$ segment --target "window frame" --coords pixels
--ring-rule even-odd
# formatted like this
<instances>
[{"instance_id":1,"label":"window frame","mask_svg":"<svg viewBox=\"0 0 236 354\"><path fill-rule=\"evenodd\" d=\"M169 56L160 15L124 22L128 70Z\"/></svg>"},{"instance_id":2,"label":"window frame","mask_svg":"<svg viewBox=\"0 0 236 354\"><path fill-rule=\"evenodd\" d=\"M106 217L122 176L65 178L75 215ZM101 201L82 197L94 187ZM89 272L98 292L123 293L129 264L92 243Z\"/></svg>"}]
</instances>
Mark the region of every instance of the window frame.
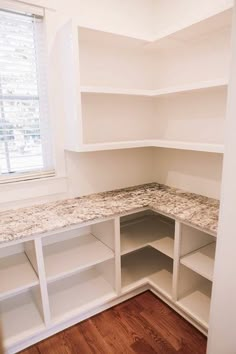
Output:
<instances>
[{"instance_id":1,"label":"window frame","mask_svg":"<svg viewBox=\"0 0 236 354\"><path fill-rule=\"evenodd\" d=\"M48 71L49 61L48 56L49 50L47 40L47 32L46 28L48 24L47 21L47 13L48 9L38 5L35 5L31 3L21 2L21 0L0 0L0 9L10 12L18 14L26 15L28 14L32 16L39 17L43 19L41 24L43 33L43 37L46 54L46 62L43 63L45 66L44 70L46 75L46 89L44 93L47 97L46 98L48 105L47 119L47 123L50 127L49 131L47 134L48 139L41 143L42 149L42 155L44 163L47 159L45 159L45 150L51 149L50 150L52 164L51 168L47 168L47 162L44 166L45 169L28 171L17 172L13 174L0 174L0 184L6 184L26 181L57 177L56 168L56 162L54 148L54 137L52 133L51 123L51 112L49 100L50 100L48 78L49 80ZM41 97L40 88L40 82L38 86L39 92L39 98ZM39 104L41 109L41 103L39 99ZM40 80L40 75L38 75L38 80ZM35 45L38 45L37 41Z\"/></svg>"}]
</instances>

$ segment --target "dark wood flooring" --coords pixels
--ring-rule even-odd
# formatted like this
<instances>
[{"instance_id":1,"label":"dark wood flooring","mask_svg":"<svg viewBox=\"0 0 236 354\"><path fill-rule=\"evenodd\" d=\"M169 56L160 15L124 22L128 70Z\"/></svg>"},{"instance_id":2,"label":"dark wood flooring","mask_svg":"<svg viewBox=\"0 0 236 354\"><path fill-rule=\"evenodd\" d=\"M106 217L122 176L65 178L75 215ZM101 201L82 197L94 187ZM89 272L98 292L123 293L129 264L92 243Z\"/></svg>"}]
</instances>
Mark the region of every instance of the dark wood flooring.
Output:
<instances>
[{"instance_id":1,"label":"dark wood flooring","mask_svg":"<svg viewBox=\"0 0 236 354\"><path fill-rule=\"evenodd\" d=\"M206 337L199 332L191 325L169 307L148 291L136 297L112 308L59 333L48 339L41 342L20 353L23 354L122 354L136 353L143 354L171 354L175 353L188 354L206 354Z\"/></svg>"}]
</instances>

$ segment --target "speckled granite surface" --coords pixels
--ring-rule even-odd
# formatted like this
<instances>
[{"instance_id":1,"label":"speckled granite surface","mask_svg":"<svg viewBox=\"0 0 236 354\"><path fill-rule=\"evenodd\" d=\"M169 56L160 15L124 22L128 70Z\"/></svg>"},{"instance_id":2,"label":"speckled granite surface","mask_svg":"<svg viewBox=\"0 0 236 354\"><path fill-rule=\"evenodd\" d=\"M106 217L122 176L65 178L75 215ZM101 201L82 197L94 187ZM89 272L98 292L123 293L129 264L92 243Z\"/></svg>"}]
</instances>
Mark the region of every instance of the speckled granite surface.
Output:
<instances>
[{"instance_id":1,"label":"speckled granite surface","mask_svg":"<svg viewBox=\"0 0 236 354\"><path fill-rule=\"evenodd\" d=\"M78 198L58 201L14 210L5 211L0 213L0 243L25 238L50 231L90 221L114 216L145 207L149 207L155 211L163 213L178 220L183 221L198 227L207 232L216 235L217 230L219 207L219 201L217 200L189 193L163 185L154 183L86 196Z\"/></svg>"}]
</instances>

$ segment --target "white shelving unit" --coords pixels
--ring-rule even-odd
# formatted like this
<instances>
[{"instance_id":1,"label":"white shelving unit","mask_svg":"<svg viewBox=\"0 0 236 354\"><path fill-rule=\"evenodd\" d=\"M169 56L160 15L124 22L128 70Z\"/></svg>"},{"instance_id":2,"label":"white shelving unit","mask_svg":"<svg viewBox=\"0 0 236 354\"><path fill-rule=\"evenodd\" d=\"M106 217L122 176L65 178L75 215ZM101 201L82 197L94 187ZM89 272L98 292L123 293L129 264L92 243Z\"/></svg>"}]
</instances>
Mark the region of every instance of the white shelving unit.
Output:
<instances>
[{"instance_id":1,"label":"white shelving unit","mask_svg":"<svg viewBox=\"0 0 236 354\"><path fill-rule=\"evenodd\" d=\"M190 84L179 86L168 87L156 90L152 89L146 90L124 89L114 88L111 87L83 86L80 87L80 92L90 94L88 93L102 94L119 95L142 96L155 97L174 94L191 91L200 90L205 90L217 87L228 87L228 78L221 78L216 80L197 82Z\"/></svg>"},{"instance_id":2,"label":"white shelving unit","mask_svg":"<svg viewBox=\"0 0 236 354\"><path fill-rule=\"evenodd\" d=\"M3 280L0 287L0 314L2 322L4 341L8 353L14 353L44 338L72 325L143 291L149 289L159 296L205 334L207 334L211 292L211 281L213 272L215 237L147 209L139 211L101 221L97 221L62 231L39 235L33 240L0 247L0 273Z\"/></svg>"},{"instance_id":3,"label":"white shelving unit","mask_svg":"<svg viewBox=\"0 0 236 354\"><path fill-rule=\"evenodd\" d=\"M221 11L209 13L209 17L199 19L199 21L184 28L178 28L172 33L147 41L89 28L66 25L61 34L61 48L68 56L65 68L71 67L70 84L74 82L74 92L78 99L77 105L71 103L71 89L65 91L65 105L69 106L67 150L79 152L91 152L122 149L153 147L215 153L221 154L225 151L223 135L229 73L230 40L232 17L232 9L225 7ZM69 51L66 37L73 35L73 51ZM202 130L203 117L206 124ZM191 109L186 105L188 101L191 105ZM72 120L70 116L77 117Z\"/></svg>"},{"instance_id":4,"label":"white shelving unit","mask_svg":"<svg viewBox=\"0 0 236 354\"><path fill-rule=\"evenodd\" d=\"M126 141L114 142L91 144L84 144L79 146L76 150L78 152L85 152L100 151L113 150L126 149L148 147L157 147L175 149L197 151L223 154L224 150L224 145L222 144L197 143L180 141L162 140L143 140L141 141Z\"/></svg>"}]
</instances>

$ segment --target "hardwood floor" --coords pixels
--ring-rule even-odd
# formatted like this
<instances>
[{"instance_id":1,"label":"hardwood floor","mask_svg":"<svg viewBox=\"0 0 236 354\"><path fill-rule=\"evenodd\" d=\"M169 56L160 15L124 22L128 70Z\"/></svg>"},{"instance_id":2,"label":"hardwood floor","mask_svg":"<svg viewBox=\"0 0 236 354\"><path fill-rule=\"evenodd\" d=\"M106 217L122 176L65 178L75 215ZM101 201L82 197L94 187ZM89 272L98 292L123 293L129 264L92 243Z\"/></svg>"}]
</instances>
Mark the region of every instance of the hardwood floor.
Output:
<instances>
[{"instance_id":1,"label":"hardwood floor","mask_svg":"<svg viewBox=\"0 0 236 354\"><path fill-rule=\"evenodd\" d=\"M20 353L23 354L122 354L136 353L143 354L155 354L153 353L166 354L178 353L185 354L202 354L206 353L206 337L199 332L191 325L150 292L148 291L115 307L93 317L54 336L49 338Z\"/></svg>"}]
</instances>

